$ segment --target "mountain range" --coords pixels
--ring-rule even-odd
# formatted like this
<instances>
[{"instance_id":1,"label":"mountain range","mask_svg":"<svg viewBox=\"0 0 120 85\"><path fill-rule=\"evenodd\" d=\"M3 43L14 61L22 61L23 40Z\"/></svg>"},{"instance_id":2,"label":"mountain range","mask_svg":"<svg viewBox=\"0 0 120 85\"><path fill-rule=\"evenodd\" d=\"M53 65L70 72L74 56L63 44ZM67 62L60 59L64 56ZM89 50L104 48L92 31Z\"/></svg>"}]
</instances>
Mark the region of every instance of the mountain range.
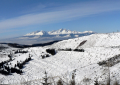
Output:
<instances>
[{"instance_id":1,"label":"mountain range","mask_svg":"<svg viewBox=\"0 0 120 85\"><path fill-rule=\"evenodd\" d=\"M78 37L90 35L96 33L92 31L77 32L79 31L73 31L65 29L58 29L60 30L46 31L38 31L26 34L26 35L14 38L6 39L8 40L4 40L2 41L8 43L12 43L27 44L34 44L41 43L45 43L58 40L62 40L76 38Z\"/></svg>"},{"instance_id":2,"label":"mountain range","mask_svg":"<svg viewBox=\"0 0 120 85\"><path fill-rule=\"evenodd\" d=\"M60 30L55 30L47 32L48 31L38 31L26 34L25 36L30 36L35 35L33 36L38 35L42 35L40 36L49 35L54 35L67 34L78 34L89 33L87 34L92 33L94 33L92 31L88 31L82 32L73 31L65 29L58 29Z\"/></svg>"}]
</instances>

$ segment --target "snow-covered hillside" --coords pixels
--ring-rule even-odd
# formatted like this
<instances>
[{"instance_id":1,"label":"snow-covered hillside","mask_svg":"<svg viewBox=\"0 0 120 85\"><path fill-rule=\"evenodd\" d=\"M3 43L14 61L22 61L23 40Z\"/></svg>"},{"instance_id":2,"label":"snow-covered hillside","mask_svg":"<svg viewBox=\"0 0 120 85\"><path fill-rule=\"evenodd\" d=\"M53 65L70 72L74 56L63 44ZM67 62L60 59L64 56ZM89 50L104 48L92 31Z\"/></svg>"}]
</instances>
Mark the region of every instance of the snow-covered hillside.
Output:
<instances>
[{"instance_id":1,"label":"snow-covered hillside","mask_svg":"<svg viewBox=\"0 0 120 85\"><path fill-rule=\"evenodd\" d=\"M21 54L23 53L14 54L14 60L9 62L14 66L14 64L18 61L22 62L26 59L23 58L28 58L30 54L32 56L32 60L27 63L22 70L24 73L21 75L16 73L12 73L12 75L5 76L5 75L0 74L0 84L11 84L18 85L21 83L28 83L32 85L37 85L37 84L41 85L41 82L43 82L44 73L45 71L47 72L49 77L52 77L51 83L55 81L52 81L61 78L66 82L68 82L71 77L73 70L76 70L75 75L76 73L75 79L77 84L80 85L94 85L94 81L97 79L101 84L106 83L107 80L109 76L109 72L110 70L111 85L113 85L113 83L115 80L120 82L119 80L120 76L119 72L120 70L120 63L118 62L114 65L109 68L105 66L100 66L98 63L104 60L104 61L115 56L120 54L120 33L109 33L107 34L92 34L92 35L75 38L74 39L64 40L53 44L53 45L42 47L34 47L22 49L20 50L28 51L27 53ZM52 55L45 50L49 48L50 49L54 48L56 50L56 54L54 55ZM82 49L86 50L83 52L74 51L75 48ZM73 49L71 51L67 51L61 50L59 49L67 49L65 48L69 48ZM48 55L50 57L43 58L44 55ZM85 42L83 44L83 41L87 41Z\"/></svg>"},{"instance_id":2,"label":"snow-covered hillside","mask_svg":"<svg viewBox=\"0 0 120 85\"><path fill-rule=\"evenodd\" d=\"M51 46L52 47L57 48L61 48L59 49L64 48L77 48L75 47L81 43L79 42L85 41L83 40L87 40L87 42L83 45L80 47L82 48L97 47L109 47L120 46L120 42L119 44L120 40L120 33L109 33L107 34L94 34L87 36L85 36L73 39L65 40L57 43Z\"/></svg>"}]
</instances>

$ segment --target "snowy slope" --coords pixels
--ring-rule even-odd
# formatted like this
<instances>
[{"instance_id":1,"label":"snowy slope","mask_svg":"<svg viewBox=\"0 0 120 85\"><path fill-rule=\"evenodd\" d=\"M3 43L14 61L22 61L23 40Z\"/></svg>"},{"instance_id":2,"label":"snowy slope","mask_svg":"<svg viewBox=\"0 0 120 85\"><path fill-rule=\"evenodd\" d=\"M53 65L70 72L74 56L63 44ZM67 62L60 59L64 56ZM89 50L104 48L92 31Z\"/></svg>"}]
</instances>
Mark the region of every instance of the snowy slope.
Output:
<instances>
[{"instance_id":1,"label":"snowy slope","mask_svg":"<svg viewBox=\"0 0 120 85\"><path fill-rule=\"evenodd\" d=\"M6 47L4 49L0 49L0 63L3 61L10 59L8 57L9 54L15 52L13 51L20 49L18 48L13 48L9 46L6 44L0 44L0 47Z\"/></svg>"},{"instance_id":2,"label":"snowy slope","mask_svg":"<svg viewBox=\"0 0 120 85\"><path fill-rule=\"evenodd\" d=\"M66 48L76 48L79 44L85 40L87 40L87 42L83 45L80 47L82 48L97 47L109 47L120 46L120 42L119 44L120 40L120 33L110 33L108 34L94 34L87 36L85 36L73 39L65 40L52 45L51 47L59 49Z\"/></svg>"},{"instance_id":3,"label":"snowy slope","mask_svg":"<svg viewBox=\"0 0 120 85\"><path fill-rule=\"evenodd\" d=\"M67 82L67 78L70 79L72 71L76 69L76 76L75 78L77 83L79 83L79 85L88 85L94 85L94 82L97 78L100 84L101 83L106 83L106 81L108 77L108 67L99 66L97 63L101 61L106 60L116 55L120 54L120 33L111 33L107 34L94 34L87 36L76 38L74 39L64 40L49 46L41 47L27 48L22 50L27 50L28 52L29 53L21 54L16 54L17 58L10 63L13 63L13 65L16 61L16 59L20 60L28 56L28 54L31 54L32 55L32 59L29 63L25 65L25 68L23 68L24 73L21 75L14 73L12 75L6 76L0 74L0 83L3 84L20 84L20 82L23 82L30 81L29 83L33 85L41 84L44 73L46 71L48 72L48 76L52 77L55 79L60 77L61 78L65 81ZM119 63L115 65L111 67L110 66L111 81L112 85L116 78L117 81L120 77L119 70L120 72L120 63ZM75 49L82 41L87 40L83 45L79 47L85 49L85 52L67 51L60 51L56 49L61 49L70 48ZM54 48L57 50L57 54L56 55L52 55L46 52L47 47L48 48ZM51 56L44 59L41 58L42 54L43 56L44 54L48 54ZM88 82L87 80L88 78Z\"/></svg>"}]
</instances>

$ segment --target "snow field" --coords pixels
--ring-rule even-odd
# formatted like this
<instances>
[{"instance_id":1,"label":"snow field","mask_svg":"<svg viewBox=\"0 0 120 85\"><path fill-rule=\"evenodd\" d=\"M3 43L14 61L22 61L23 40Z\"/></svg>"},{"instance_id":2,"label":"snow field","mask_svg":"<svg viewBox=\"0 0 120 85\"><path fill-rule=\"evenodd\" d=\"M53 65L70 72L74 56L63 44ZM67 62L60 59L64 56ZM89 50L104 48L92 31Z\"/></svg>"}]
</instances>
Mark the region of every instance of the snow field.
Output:
<instances>
[{"instance_id":1,"label":"snow field","mask_svg":"<svg viewBox=\"0 0 120 85\"><path fill-rule=\"evenodd\" d=\"M27 64L26 64L24 70L23 68L24 73L25 74L21 75L14 73L14 74L9 76L5 76L0 74L0 83L3 84L11 84L24 82L29 81L33 82L32 81L36 80L36 82L40 83L40 78L41 80L44 76L44 72L47 71L49 77L60 77L66 81L66 83L68 78L68 81L71 77L71 75L72 71L76 69L76 76L75 78L76 82L82 85L90 85L94 85L94 82L97 78L100 83L106 83L106 81L108 78L108 71L109 73L108 67L99 66L97 63L101 61L106 60L116 55L120 54L120 48L112 48L112 46L120 46L120 33L110 33L108 34L93 34L89 36L80 37L78 38L61 41L52 45L43 47L35 47L27 48L23 49L28 51L28 53L24 54L16 54L15 60L11 62L13 65L17 62L15 61L22 61L30 55L28 54L32 55L32 60ZM84 40L87 40L87 42L79 48L83 48L85 51L86 52L67 51L57 51L57 54L53 56L46 52L46 49L49 48L55 48L56 50L61 49L71 48L74 49ZM115 80L119 80L120 76L119 71L120 73L120 65L119 63L110 68L110 72L111 80L112 85ZM42 54L43 56L44 54L48 54L51 56L44 59L41 58ZM34 85L36 83L32 84Z\"/></svg>"}]
</instances>

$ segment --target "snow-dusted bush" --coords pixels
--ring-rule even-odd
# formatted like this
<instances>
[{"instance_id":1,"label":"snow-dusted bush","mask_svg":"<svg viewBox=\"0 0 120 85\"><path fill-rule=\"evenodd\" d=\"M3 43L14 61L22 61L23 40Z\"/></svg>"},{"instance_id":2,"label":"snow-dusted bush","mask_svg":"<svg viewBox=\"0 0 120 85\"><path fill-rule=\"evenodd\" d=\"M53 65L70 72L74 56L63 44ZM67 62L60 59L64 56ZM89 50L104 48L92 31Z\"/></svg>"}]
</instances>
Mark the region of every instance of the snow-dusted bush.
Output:
<instances>
[{"instance_id":1,"label":"snow-dusted bush","mask_svg":"<svg viewBox=\"0 0 120 85\"><path fill-rule=\"evenodd\" d=\"M12 59L12 54L9 54L8 57L10 58L10 62Z\"/></svg>"},{"instance_id":2,"label":"snow-dusted bush","mask_svg":"<svg viewBox=\"0 0 120 85\"><path fill-rule=\"evenodd\" d=\"M42 59L49 57L51 57L47 54L43 54L45 55L41 55Z\"/></svg>"},{"instance_id":3,"label":"snow-dusted bush","mask_svg":"<svg viewBox=\"0 0 120 85\"><path fill-rule=\"evenodd\" d=\"M16 72L18 74L22 74L24 72L22 70L14 67L13 69L13 67L9 70L11 70L11 73L15 73Z\"/></svg>"},{"instance_id":4,"label":"snow-dusted bush","mask_svg":"<svg viewBox=\"0 0 120 85\"><path fill-rule=\"evenodd\" d=\"M0 70L0 73L4 75L9 75L9 73L6 69L2 68L4 69Z\"/></svg>"},{"instance_id":5,"label":"snow-dusted bush","mask_svg":"<svg viewBox=\"0 0 120 85\"><path fill-rule=\"evenodd\" d=\"M74 51L83 52L84 52L84 49L74 49Z\"/></svg>"},{"instance_id":6,"label":"snow-dusted bush","mask_svg":"<svg viewBox=\"0 0 120 85\"><path fill-rule=\"evenodd\" d=\"M63 50L67 51L72 51L72 49L70 48L67 48Z\"/></svg>"},{"instance_id":7,"label":"snow-dusted bush","mask_svg":"<svg viewBox=\"0 0 120 85\"><path fill-rule=\"evenodd\" d=\"M22 62L18 62L17 60L17 65L21 70L23 68L25 64L31 60L31 57L28 58L24 61Z\"/></svg>"},{"instance_id":8,"label":"snow-dusted bush","mask_svg":"<svg viewBox=\"0 0 120 85\"><path fill-rule=\"evenodd\" d=\"M50 55L55 55L56 53L55 49L46 49L46 52L52 54Z\"/></svg>"},{"instance_id":9,"label":"snow-dusted bush","mask_svg":"<svg viewBox=\"0 0 120 85\"><path fill-rule=\"evenodd\" d=\"M5 60L7 61L2 61L0 64L0 68L3 68L5 66L3 65L7 63L11 60Z\"/></svg>"},{"instance_id":10,"label":"snow-dusted bush","mask_svg":"<svg viewBox=\"0 0 120 85\"><path fill-rule=\"evenodd\" d=\"M50 84L52 83L48 82L49 77L47 76L47 72L45 70L45 77L43 77L44 82L41 83L44 85L52 85Z\"/></svg>"},{"instance_id":11,"label":"snow-dusted bush","mask_svg":"<svg viewBox=\"0 0 120 85\"><path fill-rule=\"evenodd\" d=\"M4 61L0 63L0 73L4 75L11 75L13 73L22 74L23 73L22 69L26 63L30 61L31 60L31 56L29 55L30 56L23 61L18 61L20 62L16 61L18 62L14 65L10 63L14 61L11 59ZM10 56L10 55L9 54L9 56Z\"/></svg>"},{"instance_id":12,"label":"snow-dusted bush","mask_svg":"<svg viewBox=\"0 0 120 85\"><path fill-rule=\"evenodd\" d=\"M111 67L120 62L120 54L116 55L110 58L105 61L105 60L98 62L98 63L101 67L102 65L107 66L109 65Z\"/></svg>"},{"instance_id":13,"label":"snow-dusted bush","mask_svg":"<svg viewBox=\"0 0 120 85\"><path fill-rule=\"evenodd\" d=\"M106 61L102 61L97 63L101 66L102 65L106 65L108 63Z\"/></svg>"},{"instance_id":14,"label":"snow-dusted bush","mask_svg":"<svg viewBox=\"0 0 120 85\"><path fill-rule=\"evenodd\" d=\"M96 80L94 84L95 85L99 85L98 80Z\"/></svg>"},{"instance_id":15,"label":"snow-dusted bush","mask_svg":"<svg viewBox=\"0 0 120 85\"><path fill-rule=\"evenodd\" d=\"M61 79L60 78L57 82L57 85L63 85L63 83Z\"/></svg>"},{"instance_id":16,"label":"snow-dusted bush","mask_svg":"<svg viewBox=\"0 0 120 85\"><path fill-rule=\"evenodd\" d=\"M28 53L28 51L18 50L14 52L16 53L14 54L21 53Z\"/></svg>"},{"instance_id":17,"label":"snow-dusted bush","mask_svg":"<svg viewBox=\"0 0 120 85\"><path fill-rule=\"evenodd\" d=\"M119 85L118 81L115 81L113 85Z\"/></svg>"},{"instance_id":18,"label":"snow-dusted bush","mask_svg":"<svg viewBox=\"0 0 120 85\"><path fill-rule=\"evenodd\" d=\"M72 49L71 48L68 48L64 49L57 49L60 51L72 51Z\"/></svg>"}]
</instances>

